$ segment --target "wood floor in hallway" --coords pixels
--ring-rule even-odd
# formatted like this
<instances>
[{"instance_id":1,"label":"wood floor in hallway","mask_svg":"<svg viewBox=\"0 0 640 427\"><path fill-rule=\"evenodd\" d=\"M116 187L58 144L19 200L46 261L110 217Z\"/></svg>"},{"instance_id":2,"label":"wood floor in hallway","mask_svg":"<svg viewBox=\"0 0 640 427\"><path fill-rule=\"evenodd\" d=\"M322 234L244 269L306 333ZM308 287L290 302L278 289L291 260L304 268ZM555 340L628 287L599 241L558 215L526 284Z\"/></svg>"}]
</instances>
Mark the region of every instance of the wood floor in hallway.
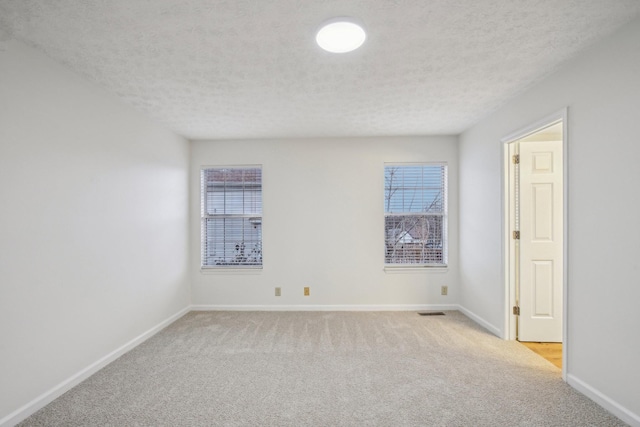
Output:
<instances>
[{"instance_id":1,"label":"wood floor in hallway","mask_svg":"<svg viewBox=\"0 0 640 427\"><path fill-rule=\"evenodd\" d=\"M525 346L534 352L538 354L562 370L562 343L553 343L531 342L520 342Z\"/></svg>"}]
</instances>

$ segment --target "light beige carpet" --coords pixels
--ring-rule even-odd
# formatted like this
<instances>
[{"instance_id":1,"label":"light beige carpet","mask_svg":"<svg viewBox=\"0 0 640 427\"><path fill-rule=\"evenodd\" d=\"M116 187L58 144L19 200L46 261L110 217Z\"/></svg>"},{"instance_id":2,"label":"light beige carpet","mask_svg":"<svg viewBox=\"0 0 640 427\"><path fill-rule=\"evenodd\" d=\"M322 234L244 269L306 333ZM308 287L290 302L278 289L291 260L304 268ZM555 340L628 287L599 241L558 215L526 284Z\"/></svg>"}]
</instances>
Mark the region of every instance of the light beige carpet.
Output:
<instances>
[{"instance_id":1,"label":"light beige carpet","mask_svg":"<svg viewBox=\"0 0 640 427\"><path fill-rule=\"evenodd\" d=\"M422 317L413 312L192 312L102 370L23 422L23 426L621 426L622 422L563 382L559 369L518 343L500 340L458 312L447 312L446 316Z\"/></svg>"}]
</instances>

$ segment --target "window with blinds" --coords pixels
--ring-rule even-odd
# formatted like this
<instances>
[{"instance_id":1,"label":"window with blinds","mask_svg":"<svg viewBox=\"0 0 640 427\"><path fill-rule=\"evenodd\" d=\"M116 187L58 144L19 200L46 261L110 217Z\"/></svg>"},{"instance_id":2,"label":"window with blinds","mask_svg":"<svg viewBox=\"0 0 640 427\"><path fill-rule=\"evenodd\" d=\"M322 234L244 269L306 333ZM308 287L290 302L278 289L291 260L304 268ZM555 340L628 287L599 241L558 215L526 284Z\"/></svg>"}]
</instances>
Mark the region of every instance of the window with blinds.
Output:
<instances>
[{"instance_id":1,"label":"window with blinds","mask_svg":"<svg viewBox=\"0 0 640 427\"><path fill-rule=\"evenodd\" d=\"M442 163L427 163L425 164L386 164L384 168L385 184L384 197L385 209L385 266L447 266L447 165Z\"/></svg>"},{"instance_id":2,"label":"window with blinds","mask_svg":"<svg viewBox=\"0 0 640 427\"><path fill-rule=\"evenodd\" d=\"M262 174L261 167L225 167L201 169L201 220L202 268L229 267L249 267L260 268L262 264Z\"/></svg>"}]
</instances>

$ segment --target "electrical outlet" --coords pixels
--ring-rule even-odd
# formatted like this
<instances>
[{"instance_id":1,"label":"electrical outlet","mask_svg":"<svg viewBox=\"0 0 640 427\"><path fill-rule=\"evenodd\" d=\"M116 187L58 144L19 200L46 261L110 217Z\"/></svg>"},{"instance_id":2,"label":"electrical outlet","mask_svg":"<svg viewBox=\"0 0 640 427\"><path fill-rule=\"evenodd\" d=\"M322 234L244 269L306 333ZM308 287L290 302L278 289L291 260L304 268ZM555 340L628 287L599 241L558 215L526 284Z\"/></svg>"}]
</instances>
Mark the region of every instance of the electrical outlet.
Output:
<instances>
[{"instance_id":1,"label":"electrical outlet","mask_svg":"<svg viewBox=\"0 0 640 427\"><path fill-rule=\"evenodd\" d=\"M276 287L275 290L275 296L281 296L281 289L280 287Z\"/></svg>"},{"instance_id":2,"label":"electrical outlet","mask_svg":"<svg viewBox=\"0 0 640 427\"><path fill-rule=\"evenodd\" d=\"M310 294L310 288L308 287L304 287L304 296L309 296Z\"/></svg>"},{"instance_id":3,"label":"electrical outlet","mask_svg":"<svg viewBox=\"0 0 640 427\"><path fill-rule=\"evenodd\" d=\"M448 295L448 286L441 286L441 295L445 295L444 296Z\"/></svg>"}]
</instances>

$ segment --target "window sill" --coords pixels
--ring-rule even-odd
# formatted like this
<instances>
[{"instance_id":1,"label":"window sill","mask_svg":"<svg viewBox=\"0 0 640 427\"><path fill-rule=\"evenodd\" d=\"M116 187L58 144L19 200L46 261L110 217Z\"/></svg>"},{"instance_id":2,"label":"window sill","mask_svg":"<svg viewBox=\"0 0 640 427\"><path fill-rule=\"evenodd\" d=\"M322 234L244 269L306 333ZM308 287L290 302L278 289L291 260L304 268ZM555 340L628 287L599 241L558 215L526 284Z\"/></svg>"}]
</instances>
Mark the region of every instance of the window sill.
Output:
<instances>
[{"instance_id":1,"label":"window sill","mask_svg":"<svg viewBox=\"0 0 640 427\"><path fill-rule=\"evenodd\" d=\"M209 274L218 275L230 274L237 275L252 275L261 274L264 268L260 267L214 267L204 268L200 267L200 273L206 275L211 275Z\"/></svg>"},{"instance_id":2,"label":"window sill","mask_svg":"<svg viewBox=\"0 0 640 427\"><path fill-rule=\"evenodd\" d=\"M422 273L426 273L443 274L448 272L449 270L448 266L384 266L384 272L388 274L403 274Z\"/></svg>"}]
</instances>

